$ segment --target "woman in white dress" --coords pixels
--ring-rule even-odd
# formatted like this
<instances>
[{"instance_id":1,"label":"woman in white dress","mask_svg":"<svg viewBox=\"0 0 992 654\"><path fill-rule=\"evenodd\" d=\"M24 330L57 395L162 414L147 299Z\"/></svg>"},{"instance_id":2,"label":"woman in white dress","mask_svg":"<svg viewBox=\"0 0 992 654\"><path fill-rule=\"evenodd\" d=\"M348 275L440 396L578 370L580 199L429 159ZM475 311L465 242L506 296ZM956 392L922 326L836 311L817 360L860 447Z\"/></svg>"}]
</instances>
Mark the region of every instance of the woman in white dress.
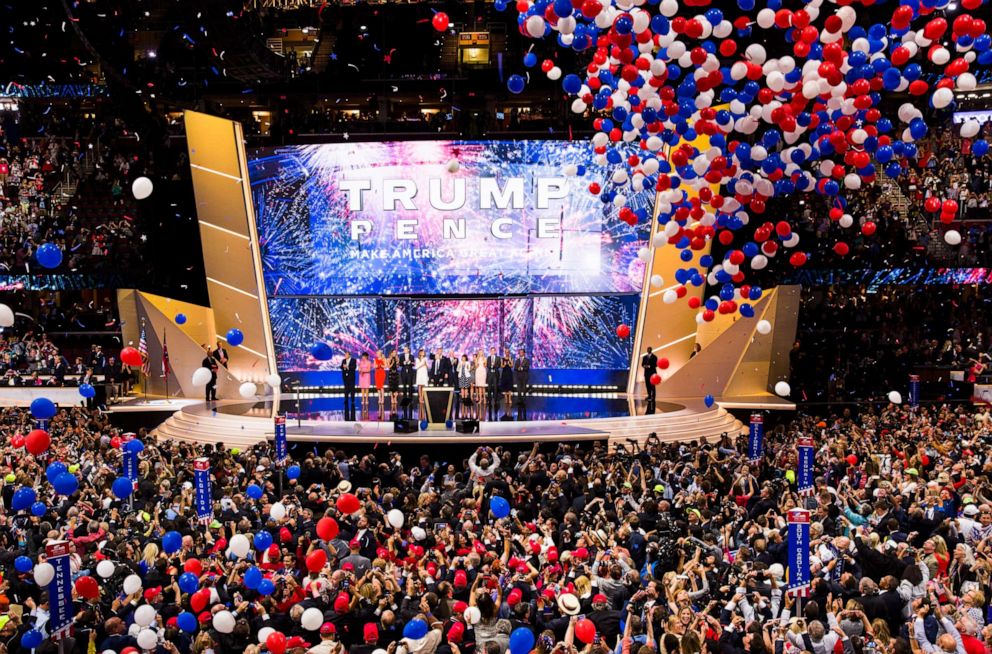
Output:
<instances>
[{"instance_id":1,"label":"woman in white dress","mask_svg":"<svg viewBox=\"0 0 992 654\"><path fill-rule=\"evenodd\" d=\"M479 415L482 416L482 405L485 399L488 373L486 365L486 358L481 350L475 355L475 372L474 385L475 401L479 411Z\"/></svg>"},{"instance_id":2,"label":"woman in white dress","mask_svg":"<svg viewBox=\"0 0 992 654\"><path fill-rule=\"evenodd\" d=\"M424 389L429 383L429 373L428 362L424 350L420 349L415 360L415 372L416 376L415 381L418 391L419 400L422 405L424 399Z\"/></svg>"}]
</instances>

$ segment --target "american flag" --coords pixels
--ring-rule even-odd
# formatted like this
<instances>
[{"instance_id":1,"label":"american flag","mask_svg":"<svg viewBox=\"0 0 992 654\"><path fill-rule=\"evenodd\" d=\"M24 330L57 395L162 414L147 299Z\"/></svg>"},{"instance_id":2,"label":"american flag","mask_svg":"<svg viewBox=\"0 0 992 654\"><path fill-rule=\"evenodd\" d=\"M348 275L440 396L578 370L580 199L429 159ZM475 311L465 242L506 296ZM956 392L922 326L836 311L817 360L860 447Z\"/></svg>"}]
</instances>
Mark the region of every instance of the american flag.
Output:
<instances>
[{"instance_id":1,"label":"american flag","mask_svg":"<svg viewBox=\"0 0 992 654\"><path fill-rule=\"evenodd\" d=\"M139 339L138 347L138 351L142 358L142 365L141 369L142 373L147 376L150 371L150 364L148 352L145 328L144 323L142 323Z\"/></svg>"},{"instance_id":2,"label":"american flag","mask_svg":"<svg viewBox=\"0 0 992 654\"><path fill-rule=\"evenodd\" d=\"M162 355L162 376L167 377L171 371L169 356L167 348L166 339L166 334L167 333L163 332L163 337L162 346L163 350Z\"/></svg>"}]
</instances>

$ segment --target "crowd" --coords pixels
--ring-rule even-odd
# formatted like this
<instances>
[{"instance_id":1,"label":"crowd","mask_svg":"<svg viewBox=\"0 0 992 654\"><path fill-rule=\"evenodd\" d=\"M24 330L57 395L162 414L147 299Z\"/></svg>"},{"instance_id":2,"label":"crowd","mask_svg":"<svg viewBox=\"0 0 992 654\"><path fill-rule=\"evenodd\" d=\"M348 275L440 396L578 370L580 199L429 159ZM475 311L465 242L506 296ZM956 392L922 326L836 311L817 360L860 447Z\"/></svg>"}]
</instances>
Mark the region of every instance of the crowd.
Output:
<instances>
[{"instance_id":1,"label":"crowd","mask_svg":"<svg viewBox=\"0 0 992 654\"><path fill-rule=\"evenodd\" d=\"M36 426L26 410L5 409L2 481L0 649L11 654L55 651L46 629L53 606L47 590L36 583L49 541L69 540L75 617L66 652L203 652L485 654L727 653L982 654L992 632L988 619L992 503L989 410L888 407L815 419L806 415L768 430L763 459L749 463L744 441L664 443L650 436L641 449L608 451L598 443L517 452L483 446L460 462L426 454L411 462L392 452L352 456L334 449L303 451L283 469L274 465L269 443L242 450L159 441L145 433L122 434L100 413L62 409L47 424L52 446L32 456L16 449L17 437ZM784 515L798 505L811 510L811 588L803 600L784 592L788 585ZM797 496L795 437L801 433L817 438L814 494ZM209 459L212 515L201 522L196 511L193 461ZM140 451L136 482L121 481L122 450ZM38 501L23 509L26 488L32 488Z\"/></svg>"}]
</instances>

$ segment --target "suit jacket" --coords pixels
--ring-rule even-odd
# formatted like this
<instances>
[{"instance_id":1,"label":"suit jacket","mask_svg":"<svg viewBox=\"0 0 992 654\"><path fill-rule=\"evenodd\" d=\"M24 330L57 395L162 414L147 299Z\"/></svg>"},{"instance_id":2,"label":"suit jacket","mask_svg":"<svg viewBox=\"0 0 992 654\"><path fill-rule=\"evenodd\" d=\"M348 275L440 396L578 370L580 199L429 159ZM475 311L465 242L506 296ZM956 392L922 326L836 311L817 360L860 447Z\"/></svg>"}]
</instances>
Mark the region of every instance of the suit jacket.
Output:
<instances>
[{"instance_id":1,"label":"suit jacket","mask_svg":"<svg viewBox=\"0 0 992 654\"><path fill-rule=\"evenodd\" d=\"M514 369L513 374L515 384L525 384L529 382L530 360L526 357L522 357L514 360Z\"/></svg>"},{"instance_id":2,"label":"suit jacket","mask_svg":"<svg viewBox=\"0 0 992 654\"><path fill-rule=\"evenodd\" d=\"M486 357L487 377L487 383L490 385L498 384L500 373L500 366L503 358L499 355L489 355Z\"/></svg>"},{"instance_id":3,"label":"suit jacket","mask_svg":"<svg viewBox=\"0 0 992 654\"><path fill-rule=\"evenodd\" d=\"M406 372L412 372L414 365L414 358L413 354L401 353L398 356L398 366Z\"/></svg>"},{"instance_id":4,"label":"suit jacket","mask_svg":"<svg viewBox=\"0 0 992 654\"><path fill-rule=\"evenodd\" d=\"M345 386L353 387L356 382L356 374L357 366L355 357L351 357L342 361L340 368L342 372L342 379Z\"/></svg>"},{"instance_id":5,"label":"suit jacket","mask_svg":"<svg viewBox=\"0 0 992 654\"><path fill-rule=\"evenodd\" d=\"M658 357L653 353L649 354L645 354L642 358L641 364L644 371L645 375L649 377L655 373L658 363Z\"/></svg>"},{"instance_id":6,"label":"suit jacket","mask_svg":"<svg viewBox=\"0 0 992 654\"><path fill-rule=\"evenodd\" d=\"M429 377L432 382L438 384L444 382L450 378L452 369L451 360L446 356L437 357L433 354L429 364Z\"/></svg>"}]
</instances>

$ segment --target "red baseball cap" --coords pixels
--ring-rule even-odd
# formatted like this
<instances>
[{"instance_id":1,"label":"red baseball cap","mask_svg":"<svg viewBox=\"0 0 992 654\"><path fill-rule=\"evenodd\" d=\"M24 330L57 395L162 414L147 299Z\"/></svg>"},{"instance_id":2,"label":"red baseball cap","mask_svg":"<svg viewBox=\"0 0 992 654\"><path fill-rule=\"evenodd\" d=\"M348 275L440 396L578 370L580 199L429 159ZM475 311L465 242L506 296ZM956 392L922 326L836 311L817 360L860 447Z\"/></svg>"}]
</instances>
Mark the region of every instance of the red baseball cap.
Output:
<instances>
[{"instance_id":1,"label":"red baseball cap","mask_svg":"<svg viewBox=\"0 0 992 654\"><path fill-rule=\"evenodd\" d=\"M592 603L609 603L608 597L601 593L597 593L599 594L594 595L592 599Z\"/></svg>"},{"instance_id":2,"label":"red baseball cap","mask_svg":"<svg viewBox=\"0 0 992 654\"><path fill-rule=\"evenodd\" d=\"M366 623L363 628L363 637L366 642L377 642L379 637L379 633L377 625L374 623Z\"/></svg>"},{"instance_id":3,"label":"red baseball cap","mask_svg":"<svg viewBox=\"0 0 992 654\"><path fill-rule=\"evenodd\" d=\"M467 573L463 570L460 569L455 571L453 583L455 587L460 588L467 586Z\"/></svg>"},{"instance_id":4,"label":"red baseball cap","mask_svg":"<svg viewBox=\"0 0 992 654\"><path fill-rule=\"evenodd\" d=\"M144 590L144 596L145 600L150 602L158 595L162 592L162 586L158 586Z\"/></svg>"},{"instance_id":5,"label":"red baseball cap","mask_svg":"<svg viewBox=\"0 0 992 654\"><path fill-rule=\"evenodd\" d=\"M589 555L588 551L585 547L581 547L574 550L573 555L575 558L582 559L587 559Z\"/></svg>"},{"instance_id":6,"label":"red baseball cap","mask_svg":"<svg viewBox=\"0 0 992 654\"><path fill-rule=\"evenodd\" d=\"M519 603L522 599L522 591L518 588L513 588L507 596L507 603L512 607Z\"/></svg>"},{"instance_id":7,"label":"red baseball cap","mask_svg":"<svg viewBox=\"0 0 992 654\"><path fill-rule=\"evenodd\" d=\"M460 643L464 635L465 627L461 622L453 622L447 633L447 637L450 642Z\"/></svg>"},{"instance_id":8,"label":"red baseball cap","mask_svg":"<svg viewBox=\"0 0 992 654\"><path fill-rule=\"evenodd\" d=\"M326 622L321 625L319 632L323 635L336 634L336 628L334 624L330 622Z\"/></svg>"},{"instance_id":9,"label":"red baseball cap","mask_svg":"<svg viewBox=\"0 0 992 654\"><path fill-rule=\"evenodd\" d=\"M305 641L302 637L298 636L293 636L287 640L286 645L286 649L301 648L308 648L311 646L309 642Z\"/></svg>"},{"instance_id":10,"label":"red baseball cap","mask_svg":"<svg viewBox=\"0 0 992 654\"><path fill-rule=\"evenodd\" d=\"M552 563L558 561L559 555L558 551L556 546L548 546L546 553L547 560Z\"/></svg>"},{"instance_id":11,"label":"red baseball cap","mask_svg":"<svg viewBox=\"0 0 992 654\"><path fill-rule=\"evenodd\" d=\"M342 613L347 612L349 607L350 599L347 593L342 593L337 596L334 602L334 608L335 612Z\"/></svg>"},{"instance_id":12,"label":"red baseball cap","mask_svg":"<svg viewBox=\"0 0 992 654\"><path fill-rule=\"evenodd\" d=\"M452 610L455 614L463 614L466 609L468 608L468 604L465 602L460 600L453 603Z\"/></svg>"}]
</instances>

